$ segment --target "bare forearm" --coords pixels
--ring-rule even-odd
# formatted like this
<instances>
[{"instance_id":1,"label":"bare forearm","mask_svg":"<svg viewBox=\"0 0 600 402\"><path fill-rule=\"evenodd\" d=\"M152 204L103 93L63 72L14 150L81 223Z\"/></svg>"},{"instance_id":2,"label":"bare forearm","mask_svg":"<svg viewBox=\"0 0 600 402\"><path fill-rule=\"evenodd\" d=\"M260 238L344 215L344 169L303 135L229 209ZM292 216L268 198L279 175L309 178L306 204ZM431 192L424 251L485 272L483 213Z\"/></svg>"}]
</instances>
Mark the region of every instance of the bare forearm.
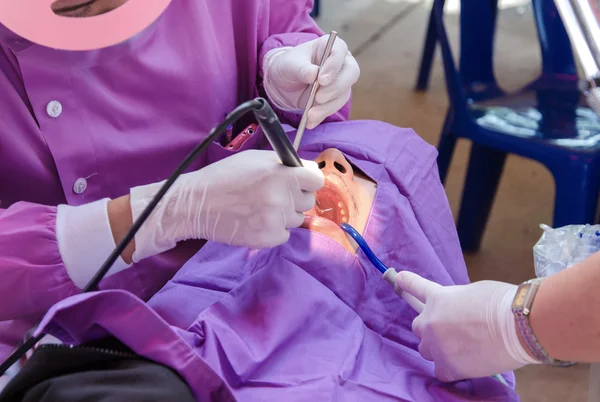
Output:
<instances>
[{"instance_id":1,"label":"bare forearm","mask_svg":"<svg viewBox=\"0 0 600 402\"><path fill-rule=\"evenodd\" d=\"M556 359L568 361L587 362L600 362L600 315L598 311L600 304L600 253L596 253L584 261L548 278L541 284L536 296L531 310L530 321L533 332L549 355Z\"/></svg>"},{"instance_id":2,"label":"bare forearm","mask_svg":"<svg viewBox=\"0 0 600 402\"><path fill-rule=\"evenodd\" d=\"M132 225L132 213L130 203L130 196L127 195L108 202L108 214L112 232L116 245L125 237L125 235ZM135 239L132 240L124 251L121 256L126 263L131 264L132 262L132 257L135 250Z\"/></svg>"}]
</instances>

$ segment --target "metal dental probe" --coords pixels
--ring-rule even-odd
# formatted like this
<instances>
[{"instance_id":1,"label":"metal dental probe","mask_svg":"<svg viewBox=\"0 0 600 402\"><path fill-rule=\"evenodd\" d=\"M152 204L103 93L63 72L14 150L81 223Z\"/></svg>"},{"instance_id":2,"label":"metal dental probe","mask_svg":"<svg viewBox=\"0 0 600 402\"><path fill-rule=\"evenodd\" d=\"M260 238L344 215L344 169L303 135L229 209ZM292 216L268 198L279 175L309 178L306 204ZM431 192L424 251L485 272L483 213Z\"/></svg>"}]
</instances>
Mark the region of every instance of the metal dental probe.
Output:
<instances>
[{"instance_id":1,"label":"metal dental probe","mask_svg":"<svg viewBox=\"0 0 600 402\"><path fill-rule=\"evenodd\" d=\"M318 81L321 70L325 62L331 54L332 48L337 37L337 31L332 31L327 42L322 58L320 62L317 77L313 83L311 89L307 103L304 110L302 118L299 125L293 145L296 152L299 148L299 146L301 141L307 124L308 115L308 111L313 107L315 99L316 93L318 91L319 87Z\"/></svg>"},{"instance_id":2,"label":"metal dental probe","mask_svg":"<svg viewBox=\"0 0 600 402\"><path fill-rule=\"evenodd\" d=\"M315 202L315 207L318 213L323 213L328 212L333 210L333 208L328 208L323 210L320 205L320 203L318 199L316 199Z\"/></svg>"}]
</instances>

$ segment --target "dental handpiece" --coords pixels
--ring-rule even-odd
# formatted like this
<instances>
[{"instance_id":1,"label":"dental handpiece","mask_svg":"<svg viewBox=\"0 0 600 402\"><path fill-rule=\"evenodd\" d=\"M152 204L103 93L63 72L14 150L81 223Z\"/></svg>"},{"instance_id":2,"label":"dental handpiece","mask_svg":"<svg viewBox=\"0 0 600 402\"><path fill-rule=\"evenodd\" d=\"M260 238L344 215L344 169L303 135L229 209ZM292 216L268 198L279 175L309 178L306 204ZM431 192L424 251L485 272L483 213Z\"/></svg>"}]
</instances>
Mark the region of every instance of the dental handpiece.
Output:
<instances>
[{"instance_id":1,"label":"dental handpiece","mask_svg":"<svg viewBox=\"0 0 600 402\"><path fill-rule=\"evenodd\" d=\"M337 31L332 31L327 42L322 58L319 64L319 68L318 72L317 77L313 83L311 89L299 126L294 141L294 148L297 152L301 141L308 121L308 111L313 107L315 99L316 93L319 89L319 85L318 81L321 70L325 62L330 55L334 44L337 37Z\"/></svg>"},{"instance_id":2,"label":"dental handpiece","mask_svg":"<svg viewBox=\"0 0 600 402\"><path fill-rule=\"evenodd\" d=\"M252 110L265 136L274 150L282 161L283 165L290 167L302 167L303 165L301 160L284 130L277 116L267 101L261 97L257 99L262 102L262 107Z\"/></svg>"},{"instance_id":3,"label":"dental handpiece","mask_svg":"<svg viewBox=\"0 0 600 402\"><path fill-rule=\"evenodd\" d=\"M383 274L383 279L391 285L395 290L398 296L402 297L402 293L396 286L396 278L398 273L394 267L388 267L380 261L371 249L363 237L353 227L346 223L342 223L340 226L342 230L348 234L353 239L354 239L372 265ZM506 380L499 374L490 376L506 385L507 385Z\"/></svg>"}]
</instances>

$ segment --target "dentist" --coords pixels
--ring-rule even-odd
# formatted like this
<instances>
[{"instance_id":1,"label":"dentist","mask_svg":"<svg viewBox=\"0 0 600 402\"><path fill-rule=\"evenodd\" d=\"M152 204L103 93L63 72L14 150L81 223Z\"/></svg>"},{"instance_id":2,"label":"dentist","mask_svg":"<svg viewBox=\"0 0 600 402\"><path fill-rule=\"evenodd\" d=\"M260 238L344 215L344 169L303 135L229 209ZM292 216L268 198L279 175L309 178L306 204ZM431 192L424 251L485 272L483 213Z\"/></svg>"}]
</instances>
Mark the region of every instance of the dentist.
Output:
<instances>
[{"instance_id":1,"label":"dentist","mask_svg":"<svg viewBox=\"0 0 600 402\"><path fill-rule=\"evenodd\" d=\"M177 164L205 137L213 126L239 104L264 93L285 124L297 125L311 84L319 72L315 63L328 39L311 18L312 0L0 0L0 269L2 301L0 311L0 358L4 360L23 336L57 302L80 292ZM304 168L283 168L272 151L246 150L257 145L249 142L238 154L213 143L206 156L181 177L101 284L100 289L125 289L145 300L158 290L206 240L256 248L276 246L288 240L288 229L302 224L302 213L313 207L313 193L323 185L323 175L313 161L304 161ZM321 87L309 115L309 130L323 122L347 119L352 88L361 72L343 40L338 40L319 77Z\"/></svg>"}]
</instances>

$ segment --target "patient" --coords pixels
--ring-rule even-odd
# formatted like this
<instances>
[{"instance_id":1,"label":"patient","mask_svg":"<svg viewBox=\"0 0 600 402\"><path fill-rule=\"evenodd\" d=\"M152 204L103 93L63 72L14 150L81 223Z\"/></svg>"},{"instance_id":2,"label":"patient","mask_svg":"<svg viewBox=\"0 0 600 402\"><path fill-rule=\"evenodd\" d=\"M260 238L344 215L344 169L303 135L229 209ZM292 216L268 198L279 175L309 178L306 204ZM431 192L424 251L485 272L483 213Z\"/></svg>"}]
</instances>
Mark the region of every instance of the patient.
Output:
<instances>
[{"instance_id":1,"label":"patient","mask_svg":"<svg viewBox=\"0 0 600 402\"><path fill-rule=\"evenodd\" d=\"M316 196L318 203L308 215L302 228L293 229L288 243L271 249L253 250L209 242L147 303L121 291L102 291L88 300L88 305L62 302L47 315L48 331L66 342L80 343L112 335L138 354L172 368L185 380L197 400L284 401L517 401L512 373L505 375L510 387L491 377L443 384L434 379L433 363L423 359L418 352L419 339L410 330L416 313L405 303L337 226L346 220L360 232L383 262L397 269L410 270L443 285L468 283L468 279L451 212L437 172L436 150L411 131L371 120L323 124L304 136L300 157L316 160L326 176L326 185ZM81 317L80 326L70 325L73 316ZM104 302L102 310L92 307Z\"/></svg>"}]
</instances>

